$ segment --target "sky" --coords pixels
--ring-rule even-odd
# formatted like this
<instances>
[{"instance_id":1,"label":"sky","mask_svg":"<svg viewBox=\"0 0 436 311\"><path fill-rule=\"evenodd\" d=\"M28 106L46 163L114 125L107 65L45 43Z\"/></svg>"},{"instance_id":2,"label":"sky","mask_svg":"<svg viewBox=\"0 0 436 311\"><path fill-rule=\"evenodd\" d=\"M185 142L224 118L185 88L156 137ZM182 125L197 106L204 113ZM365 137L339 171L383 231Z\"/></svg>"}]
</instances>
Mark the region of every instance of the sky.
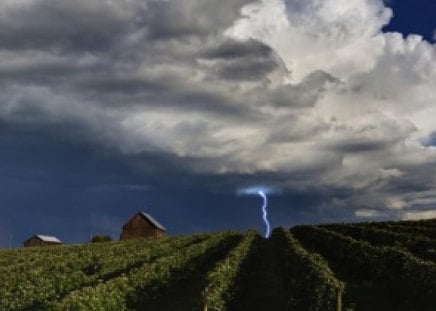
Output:
<instances>
[{"instance_id":1,"label":"sky","mask_svg":"<svg viewBox=\"0 0 436 311\"><path fill-rule=\"evenodd\" d=\"M273 227L315 223L411 219L436 217L436 44L435 2L428 0L183 0L70 0L2 0L0 4L0 247L18 246L32 234L54 235L68 243L85 243L93 234L108 234L117 239L125 222L139 210L150 213L174 235L231 229L243 231L253 227L264 233L260 197L241 195L241 188L263 186L274 190L269 196L269 219Z\"/></svg>"}]
</instances>

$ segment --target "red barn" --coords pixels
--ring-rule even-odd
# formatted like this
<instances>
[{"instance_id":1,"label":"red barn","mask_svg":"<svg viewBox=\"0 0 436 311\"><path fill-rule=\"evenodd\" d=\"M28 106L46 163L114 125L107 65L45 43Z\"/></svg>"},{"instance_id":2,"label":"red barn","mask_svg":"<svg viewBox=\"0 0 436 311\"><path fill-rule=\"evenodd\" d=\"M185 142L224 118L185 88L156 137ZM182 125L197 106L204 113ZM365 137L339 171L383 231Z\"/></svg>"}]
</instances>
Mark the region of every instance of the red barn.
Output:
<instances>
[{"instance_id":1,"label":"red barn","mask_svg":"<svg viewBox=\"0 0 436 311\"><path fill-rule=\"evenodd\" d=\"M162 226L159 222L150 215L144 212L139 212L131 218L123 227L122 232L120 236L120 240L126 240L138 238L161 237L166 235L166 228Z\"/></svg>"},{"instance_id":2,"label":"red barn","mask_svg":"<svg viewBox=\"0 0 436 311\"><path fill-rule=\"evenodd\" d=\"M30 238L23 242L23 243L25 247L40 246L48 246L59 245L63 243L57 238L53 236L41 235L35 235Z\"/></svg>"}]
</instances>

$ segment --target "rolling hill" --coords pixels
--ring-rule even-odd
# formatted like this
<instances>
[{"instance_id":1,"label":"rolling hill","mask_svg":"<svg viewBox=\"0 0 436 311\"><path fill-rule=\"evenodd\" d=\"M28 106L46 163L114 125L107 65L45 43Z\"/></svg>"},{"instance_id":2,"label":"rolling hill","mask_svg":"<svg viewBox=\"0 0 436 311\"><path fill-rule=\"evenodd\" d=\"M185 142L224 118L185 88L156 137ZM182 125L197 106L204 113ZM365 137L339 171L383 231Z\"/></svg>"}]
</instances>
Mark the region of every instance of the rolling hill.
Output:
<instances>
[{"instance_id":1,"label":"rolling hill","mask_svg":"<svg viewBox=\"0 0 436 311\"><path fill-rule=\"evenodd\" d=\"M276 228L269 239L262 238L254 230L246 233L228 232L93 244L4 250L0 251L0 310L231 310L417 310L433 310L436 303L436 220L388 222L297 226L290 229Z\"/></svg>"}]
</instances>

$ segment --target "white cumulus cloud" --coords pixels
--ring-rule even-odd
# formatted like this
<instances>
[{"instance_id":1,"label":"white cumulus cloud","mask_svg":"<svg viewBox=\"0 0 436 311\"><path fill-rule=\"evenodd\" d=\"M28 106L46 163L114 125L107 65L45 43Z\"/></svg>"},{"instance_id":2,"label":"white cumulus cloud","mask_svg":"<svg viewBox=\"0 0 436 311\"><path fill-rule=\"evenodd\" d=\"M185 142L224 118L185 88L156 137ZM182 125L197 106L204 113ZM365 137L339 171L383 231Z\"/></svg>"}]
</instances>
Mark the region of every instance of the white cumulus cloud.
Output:
<instances>
[{"instance_id":1,"label":"white cumulus cloud","mask_svg":"<svg viewBox=\"0 0 436 311\"><path fill-rule=\"evenodd\" d=\"M93 1L78 0L65 2L22 0L1 2L0 10L0 122L14 126L52 133L54 129L101 146L108 146L126 154L139 156L154 153L168 155L183 168L199 174L234 175L262 175L284 189L317 189L322 192L347 193L341 200L356 210L355 216L375 217L384 213L371 207L386 208L390 214L410 207L407 192L429 191L436 183L436 151L434 146L423 144L436 130L434 123L436 112L436 46L415 35L404 38L400 33L382 33L382 27L390 22L393 12L379 0L330 0L196 1L157 0Z\"/></svg>"}]
</instances>

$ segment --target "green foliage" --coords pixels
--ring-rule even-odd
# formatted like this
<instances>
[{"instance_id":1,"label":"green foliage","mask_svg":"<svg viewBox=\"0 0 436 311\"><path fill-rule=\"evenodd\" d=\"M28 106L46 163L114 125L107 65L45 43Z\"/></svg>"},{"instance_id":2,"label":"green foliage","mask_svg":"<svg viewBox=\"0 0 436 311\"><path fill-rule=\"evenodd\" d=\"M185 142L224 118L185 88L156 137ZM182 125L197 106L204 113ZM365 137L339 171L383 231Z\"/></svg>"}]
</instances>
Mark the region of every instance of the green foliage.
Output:
<instances>
[{"instance_id":1,"label":"green foliage","mask_svg":"<svg viewBox=\"0 0 436 311\"><path fill-rule=\"evenodd\" d=\"M386 226L386 229L392 232L398 233L411 234L420 237L431 239L436 239L436 224L432 225L420 225L415 226L400 224L390 224ZM380 224L376 226L380 227Z\"/></svg>"},{"instance_id":2,"label":"green foliage","mask_svg":"<svg viewBox=\"0 0 436 311\"><path fill-rule=\"evenodd\" d=\"M339 228L343 226L349 226L365 228L372 229L380 229L388 231L392 233L404 234L408 234L412 235L417 238L436 239L436 219L427 219L429 220L406 221L397 221L375 222L366 222L343 224L344 223L337 224L333 224L323 225L320 227L331 228Z\"/></svg>"},{"instance_id":3,"label":"green foliage","mask_svg":"<svg viewBox=\"0 0 436 311\"><path fill-rule=\"evenodd\" d=\"M96 243L109 242L113 240L111 236L107 235L96 235L92 237L91 242L92 243Z\"/></svg>"},{"instance_id":4,"label":"green foliage","mask_svg":"<svg viewBox=\"0 0 436 311\"><path fill-rule=\"evenodd\" d=\"M382 290L387 294L402 300L407 304L421 310L430 310L436 303L436 264L428 261L420 260L409 253L393 247L375 247L364 241L358 241L352 238L321 228L313 226L300 226L292 228L291 232L302 242L305 247L316 251L326 258L331 266L339 266L345 263L353 270L354 277L363 280L368 280L372 281Z\"/></svg>"},{"instance_id":5,"label":"green foliage","mask_svg":"<svg viewBox=\"0 0 436 311\"><path fill-rule=\"evenodd\" d=\"M318 310L333 311L340 310L344 284L338 280L330 269L326 261L320 256L306 251L290 233L281 228L274 230L271 237L272 242L276 243L276 249L283 249L282 260L284 264L283 270L285 278L286 290L289 294L288 301L288 310L304 310L313 311Z\"/></svg>"},{"instance_id":6,"label":"green foliage","mask_svg":"<svg viewBox=\"0 0 436 311\"><path fill-rule=\"evenodd\" d=\"M398 300L410 310L433 310L436 303L436 262L420 259L414 256L431 259L425 251L434 246L434 241L429 237L436 228L436 220L426 222L400 223L388 222L344 225L296 226L289 232L282 229L275 229L270 239L265 240L252 230L243 237L239 233L228 232L156 239L150 239L53 247L29 248L10 250L0 250L0 311L30 310L135 310L147 308L147 302L154 301L158 307L161 297L172 298L162 295L178 288L175 284L190 284L190 277L196 275L198 288L190 292L192 302L210 311L241 310L239 301L251 301L251 290L257 286L252 280L266 280L265 297L279 297L280 310L341 310L341 299L345 286L339 279L351 282L351 289L360 282L394 300ZM346 301L349 307L354 300ZM263 266L254 263L269 263ZM379 307L375 301L374 310ZM356 309L361 307L357 302Z\"/></svg>"},{"instance_id":7,"label":"green foliage","mask_svg":"<svg viewBox=\"0 0 436 311\"><path fill-rule=\"evenodd\" d=\"M374 246L393 246L405 250L422 259L436 261L436 252L432 252L431 250L436 250L436 241L412 232L391 230L391 226L386 225L382 226L354 225L326 225L320 227L346 235L358 240L366 241L370 243ZM407 227L411 228L413 227L409 226Z\"/></svg>"},{"instance_id":8,"label":"green foliage","mask_svg":"<svg viewBox=\"0 0 436 311\"><path fill-rule=\"evenodd\" d=\"M200 243L191 245L177 250L168 256L164 256L151 263L146 263L119 276L91 287L85 287L79 290L73 292L60 301L50 306L49 310L122 310L135 309L135 305L147 295L153 295L156 289L164 287L172 280L173 275L181 275L194 270L208 258L204 255L208 253L219 252L234 245L240 238L238 234L225 233L213 234L210 238Z\"/></svg>"},{"instance_id":9,"label":"green foliage","mask_svg":"<svg viewBox=\"0 0 436 311\"><path fill-rule=\"evenodd\" d=\"M16 264L0 268L0 306L8 306L7 310L18 310L26 308L34 309L45 309L44 306L52 301L56 300L70 292L85 286L91 286L122 273L127 270L171 253L175 250L205 239L204 235L187 237L171 238L156 240L138 240L126 242L108 243L79 246L62 246L52 252L47 248L46 252L27 250L27 252L18 252L24 255L28 255L27 259ZM7 253L14 257L14 252Z\"/></svg>"},{"instance_id":10,"label":"green foliage","mask_svg":"<svg viewBox=\"0 0 436 311\"><path fill-rule=\"evenodd\" d=\"M243 266L245 262L250 255L255 250L256 243L261 237L254 231L250 231L235 249L231 252L227 258L219 263L215 268L215 269L208 274L208 285L205 290L205 305L207 310L216 311L221 311L228 310L229 303L234 296L234 291Z\"/></svg>"}]
</instances>

